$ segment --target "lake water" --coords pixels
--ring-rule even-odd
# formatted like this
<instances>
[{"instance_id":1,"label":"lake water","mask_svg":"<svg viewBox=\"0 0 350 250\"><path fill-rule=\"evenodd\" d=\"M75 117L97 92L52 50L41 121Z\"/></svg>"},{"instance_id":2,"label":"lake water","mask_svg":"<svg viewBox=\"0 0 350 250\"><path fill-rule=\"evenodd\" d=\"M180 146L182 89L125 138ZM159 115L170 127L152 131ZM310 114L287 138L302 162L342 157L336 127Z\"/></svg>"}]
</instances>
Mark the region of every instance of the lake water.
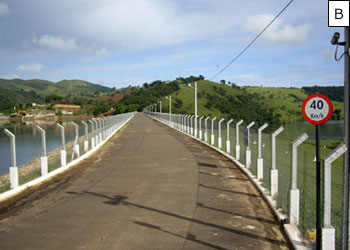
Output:
<instances>
[{"instance_id":1,"label":"lake water","mask_svg":"<svg viewBox=\"0 0 350 250\"><path fill-rule=\"evenodd\" d=\"M42 152L41 139L41 134L37 129L33 129L38 125L46 131L46 135L47 153L57 148L61 147L61 138L60 129L56 126L56 122L38 121L34 122L30 121L23 123L4 123L0 124L0 175L8 173L11 162L11 158L10 139L3 131L5 128L11 131L16 137L16 158L17 166L23 165L41 156ZM66 143L74 140L75 134L74 126L67 122L59 122L65 126L65 139ZM80 121L75 121L79 126L79 136L83 135L84 129Z\"/></svg>"},{"instance_id":2,"label":"lake water","mask_svg":"<svg viewBox=\"0 0 350 250\"><path fill-rule=\"evenodd\" d=\"M8 173L11 162L10 140L8 136L4 134L3 129L7 128L16 135L16 150L17 166L23 165L41 156L41 135L38 130L34 129L37 124L46 130L47 148L47 153L61 146L60 129L56 126L56 122L36 121L37 122L15 123L4 123L0 124L0 175ZM295 123L284 125L285 129L283 134L289 138L297 138L301 133L306 132L313 139L315 132L315 126L306 122L302 122L300 123ZM320 126L320 133L322 138L342 138L344 135L344 126L343 121L330 121ZM66 143L74 140L74 127L68 122L64 122L62 123L65 127L65 137ZM80 121L76 121L80 128L79 135L83 135L84 129ZM278 128L270 126L265 132L272 131Z\"/></svg>"}]
</instances>

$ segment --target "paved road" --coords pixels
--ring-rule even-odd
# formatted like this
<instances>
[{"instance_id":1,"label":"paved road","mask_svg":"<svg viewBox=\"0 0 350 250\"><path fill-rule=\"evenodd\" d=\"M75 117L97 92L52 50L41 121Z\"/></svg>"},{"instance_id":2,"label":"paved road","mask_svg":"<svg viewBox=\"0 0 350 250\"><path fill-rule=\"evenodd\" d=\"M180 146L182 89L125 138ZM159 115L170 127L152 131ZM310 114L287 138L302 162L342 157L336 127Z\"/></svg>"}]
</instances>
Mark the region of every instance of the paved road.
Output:
<instances>
[{"instance_id":1,"label":"paved road","mask_svg":"<svg viewBox=\"0 0 350 250\"><path fill-rule=\"evenodd\" d=\"M2 211L0 225L0 249L118 249L123 250L150 249L290 249L279 225L261 196L247 178L235 165L219 154L188 137L139 113L121 132L116 135L96 154L83 162L68 174L59 177L51 184L18 201L6 212Z\"/></svg>"}]
</instances>

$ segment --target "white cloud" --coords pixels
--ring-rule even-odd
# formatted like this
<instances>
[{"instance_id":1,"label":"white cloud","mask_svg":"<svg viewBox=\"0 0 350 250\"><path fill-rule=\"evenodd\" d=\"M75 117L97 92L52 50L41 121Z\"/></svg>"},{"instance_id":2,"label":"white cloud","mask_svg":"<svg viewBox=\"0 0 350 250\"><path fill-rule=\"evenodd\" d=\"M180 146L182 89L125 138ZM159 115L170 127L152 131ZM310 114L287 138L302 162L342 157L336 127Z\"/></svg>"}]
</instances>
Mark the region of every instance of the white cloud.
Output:
<instances>
[{"instance_id":1,"label":"white cloud","mask_svg":"<svg viewBox=\"0 0 350 250\"><path fill-rule=\"evenodd\" d=\"M78 45L77 44L74 38L64 38L60 36L43 35L39 38L38 39L35 35L32 40L33 43L47 48L56 51L63 52L67 52L76 51L82 48Z\"/></svg>"},{"instance_id":2,"label":"white cloud","mask_svg":"<svg viewBox=\"0 0 350 250\"><path fill-rule=\"evenodd\" d=\"M37 63L32 63L28 64L25 64L19 65L17 69L20 71L35 72L41 72L44 67L44 65Z\"/></svg>"},{"instance_id":3,"label":"white cloud","mask_svg":"<svg viewBox=\"0 0 350 250\"><path fill-rule=\"evenodd\" d=\"M9 14L10 12L10 10L8 6L5 2L0 2L0 17L3 16L5 16Z\"/></svg>"},{"instance_id":4,"label":"white cloud","mask_svg":"<svg viewBox=\"0 0 350 250\"><path fill-rule=\"evenodd\" d=\"M171 58L175 60L182 61L180 60L184 60L185 56L184 58L184 55L178 54L174 55L172 55Z\"/></svg>"},{"instance_id":5,"label":"white cloud","mask_svg":"<svg viewBox=\"0 0 350 250\"><path fill-rule=\"evenodd\" d=\"M96 51L96 55L99 56L107 56L109 53L107 49L105 48L101 48L101 49Z\"/></svg>"},{"instance_id":6,"label":"white cloud","mask_svg":"<svg viewBox=\"0 0 350 250\"><path fill-rule=\"evenodd\" d=\"M19 76L15 74L7 74L3 76L0 78L7 79L14 79L19 78Z\"/></svg>"},{"instance_id":7,"label":"white cloud","mask_svg":"<svg viewBox=\"0 0 350 250\"><path fill-rule=\"evenodd\" d=\"M310 31L312 27L310 23L306 23L299 25L294 26L288 23L286 25L281 18L277 20L264 32L263 37L270 41L275 42L281 42L295 44L303 44L308 40L308 36ZM274 16L270 14L262 14L260 15L252 15L247 17L246 21L244 26L245 30L251 33L256 34L260 33L267 24L273 20Z\"/></svg>"},{"instance_id":8,"label":"white cloud","mask_svg":"<svg viewBox=\"0 0 350 250\"><path fill-rule=\"evenodd\" d=\"M85 58L81 60L81 62L86 63L91 63L93 61L92 58Z\"/></svg>"}]
</instances>

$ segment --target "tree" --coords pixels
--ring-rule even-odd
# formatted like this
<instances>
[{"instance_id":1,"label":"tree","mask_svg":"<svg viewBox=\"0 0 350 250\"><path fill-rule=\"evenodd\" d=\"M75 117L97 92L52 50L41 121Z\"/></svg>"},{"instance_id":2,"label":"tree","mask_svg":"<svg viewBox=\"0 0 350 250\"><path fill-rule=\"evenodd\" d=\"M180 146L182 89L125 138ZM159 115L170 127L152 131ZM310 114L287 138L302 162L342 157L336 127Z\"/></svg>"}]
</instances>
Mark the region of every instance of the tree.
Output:
<instances>
[{"instance_id":1,"label":"tree","mask_svg":"<svg viewBox=\"0 0 350 250\"><path fill-rule=\"evenodd\" d=\"M223 78L221 81L220 79L220 83L224 85L226 84L226 82Z\"/></svg>"}]
</instances>

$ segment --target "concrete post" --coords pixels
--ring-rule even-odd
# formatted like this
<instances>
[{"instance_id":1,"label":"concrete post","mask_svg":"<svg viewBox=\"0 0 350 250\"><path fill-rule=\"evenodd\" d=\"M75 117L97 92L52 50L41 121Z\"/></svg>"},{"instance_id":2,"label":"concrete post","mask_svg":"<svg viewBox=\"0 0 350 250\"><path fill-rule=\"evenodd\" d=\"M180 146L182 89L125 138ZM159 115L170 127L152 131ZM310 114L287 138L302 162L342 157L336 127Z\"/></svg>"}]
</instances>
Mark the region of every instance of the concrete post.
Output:
<instances>
[{"instance_id":1,"label":"concrete post","mask_svg":"<svg viewBox=\"0 0 350 250\"><path fill-rule=\"evenodd\" d=\"M247 139L248 141L248 145L246 149L246 166L249 170L251 163L251 158L250 141L250 129L255 123L254 121L252 122L246 127L248 131Z\"/></svg>"},{"instance_id":2,"label":"concrete post","mask_svg":"<svg viewBox=\"0 0 350 250\"><path fill-rule=\"evenodd\" d=\"M91 148L92 150L95 146L95 142L94 127L94 122L91 120L89 120L89 122L91 125Z\"/></svg>"},{"instance_id":3,"label":"concrete post","mask_svg":"<svg viewBox=\"0 0 350 250\"><path fill-rule=\"evenodd\" d=\"M243 120L240 120L236 125L236 160L238 160L239 162L240 158L240 149L239 134L239 127L243 122Z\"/></svg>"},{"instance_id":4,"label":"concrete post","mask_svg":"<svg viewBox=\"0 0 350 250\"><path fill-rule=\"evenodd\" d=\"M42 148L41 165L41 175L43 176L48 174L48 162L46 148L46 134L44 129L43 129L38 125L36 125L36 127L39 131L41 133L42 143Z\"/></svg>"},{"instance_id":5,"label":"concrete post","mask_svg":"<svg viewBox=\"0 0 350 250\"><path fill-rule=\"evenodd\" d=\"M270 192L272 197L276 197L278 193L278 170L276 167L276 136L281 133L284 129L285 128L281 127L275 131L271 136L271 143L272 151L271 149L272 158L271 177L271 181Z\"/></svg>"},{"instance_id":6,"label":"concrete post","mask_svg":"<svg viewBox=\"0 0 350 250\"><path fill-rule=\"evenodd\" d=\"M208 135L207 120L210 118L208 117L207 117L204 122L205 124L205 128L204 139L207 144L208 141Z\"/></svg>"},{"instance_id":7,"label":"concrete post","mask_svg":"<svg viewBox=\"0 0 350 250\"><path fill-rule=\"evenodd\" d=\"M300 192L298 188L297 187L297 150L298 146L308 139L308 134L304 133L301 135L292 142L292 188L290 191L290 214L289 216L290 224L298 225L299 223L299 212Z\"/></svg>"},{"instance_id":8,"label":"concrete post","mask_svg":"<svg viewBox=\"0 0 350 250\"><path fill-rule=\"evenodd\" d=\"M67 162L66 156L65 139L65 130L63 126L61 124L57 123L55 124L60 128L61 132L61 140L62 144L61 155L61 166L66 166L66 160Z\"/></svg>"},{"instance_id":9,"label":"concrete post","mask_svg":"<svg viewBox=\"0 0 350 250\"><path fill-rule=\"evenodd\" d=\"M335 249L335 228L331 224L331 181L332 177L331 172L331 167L332 163L347 151L347 146L343 143L337 147L337 148L324 158L324 178L323 182L324 190L324 213L322 233L322 249L333 250Z\"/></svg>"},{"instance_id":10,"label":"concrete post","mask_svg":"<svg viewBox=\"0 0 350 250\"><path fill-rule=\"evenodd\" d=\"M230 149L231 147L230 143L229 130L230 123L234 122L233 121L233 119L231 119L231 121L230 119L226 125L227 125L227 134L226 147L226 151L229 155L231 151Z\"/></svg>"},{"instance_id":11,"label":"concrete post","mask_svg":"<svg viewBox=\"0 0 350 250\"><path fill-rule=\"evenodd\" d=\"M99 130L98 123L96 119L97 118L93 118L93 122L95 123L95 145L97 146L99 143Z\"/></svg>"},{"instance_id":12,"label":"concrete post","mask_svg":"<svg viewBox=\"0 0 350 250\"><path fill-rule=\"evenodd\" d=\"M103 131L103 126L101 118L97 118L97 120L99 124L99 129L100 127L99 132L99 142L101 143L103 140L103 135L102 137Z\"/></svg>"},{"instance_id":13,"label":"concrete post","mask_svg":"<svg viewBox=\"0 0 350 250\"><path fill-rule=\"evenodd\" d=\"M220 149L222 148L222 144L221 129L221 124L224 120L224 119L223 117L220 121L219 119L218 126L219 130L218 139L218 148Z\"/></svg>"},{"instance_id":14,"label":"concrete post","mask_svg":"<svg viewBox=\"0 0 350 250\"><path fill-rule=\"evenodd\" d=\"M268 125L266 122L264 125L259 128L258 129L258 151L257 168L257 178L260 180L264 179L263 178L263 166L262 149L262 132Z\"/></svg>"},{"instance_id":15,"label":"concrete post","mask_svg":"<svg viewBox=\"0 0 350 250\"><path fill-rule=\"evenodd\" d=\"M85 130L84 143L84 152L87 152L88 150L88 125L85 121L81 121L84 126Z\"/></svg>"},{"instance_id":16,"label":"concrete post","mask_svg":"<svg viewBox=\"0 0 350 250\"><path fill-rule=\"evenodd\" d=\"M193 135L194 131L194 115L190 116L190 134Z\"/></svg>"},{"instance_id":17,"label":"concrete post","mask_svg":"<svg viewBox=\"0 0 350 250\"><path fill-rule=\"evenodd\" d=\"M74 147L73 149L76 154L77 154L77 158L81 157L80 156L79 138L79 127L76 123L72 121L71 123L75 128L75 138ZM72 154L72 158L73 160L73 156Z\"/></svg>"},{"instance_id":18,"label":"concrete post","mask_svg":"<svg viewBox=\"0 0 350 250\"><path fill-rule=\"evenodd\" d=\"M17 188L19 185L18 166L17 168L16 163L16 152L15 139L15 135L8 130L9 129L4 129L4 133L8 136L10 137L11 149L11 165L9 170L10 174L10 185L12 189L15 188Z\"/></svg>"},{"instance_id":19,"label":"concrete post","mask_svg":"<svg viewBox=\"0 0 350 250\"><path fill-rule=\"evenodd\" d=\"M214 122L216 119L216 117L214 117L211 121L211 145L214 145L215 138L213 128L214 130Z\"/></svg>"},{"instance_id":20,"label":"concrete post","mask_svg":"<svg viewBox=\"0 0 350 250\"><path fill-rule=\"evenodd\" d=\"M202 130L201 121L204 117L205 116L201 116L199 119L199 139L202 140Z\"/></svg>"}]
</instances>

